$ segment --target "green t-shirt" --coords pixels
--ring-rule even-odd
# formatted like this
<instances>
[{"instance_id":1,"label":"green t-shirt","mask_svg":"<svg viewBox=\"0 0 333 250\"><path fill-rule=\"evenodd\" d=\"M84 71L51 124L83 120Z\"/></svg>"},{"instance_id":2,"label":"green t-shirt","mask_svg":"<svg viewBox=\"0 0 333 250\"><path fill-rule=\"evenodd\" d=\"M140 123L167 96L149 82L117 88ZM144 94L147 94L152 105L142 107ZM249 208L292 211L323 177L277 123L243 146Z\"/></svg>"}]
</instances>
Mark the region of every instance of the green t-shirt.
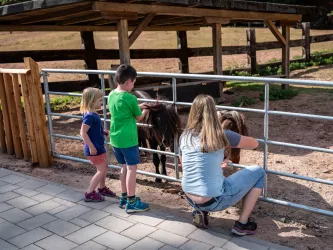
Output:
<instances>
[{"instance_id":1,"label":"green t-shirt","mask_svg":"<svg viewBox=\"0 0 333 250\"><path fill-rule=\"evenodd\" d=\"M138 145L138 134L136 122L136 117L143 115L138 104L137 98L133 95L127 92L120 92L112 91L108 97L108 107L111 115L110 134L110 142L112 146L119 148L127 148L132 147Z\"/></svg>"}]
</instances>

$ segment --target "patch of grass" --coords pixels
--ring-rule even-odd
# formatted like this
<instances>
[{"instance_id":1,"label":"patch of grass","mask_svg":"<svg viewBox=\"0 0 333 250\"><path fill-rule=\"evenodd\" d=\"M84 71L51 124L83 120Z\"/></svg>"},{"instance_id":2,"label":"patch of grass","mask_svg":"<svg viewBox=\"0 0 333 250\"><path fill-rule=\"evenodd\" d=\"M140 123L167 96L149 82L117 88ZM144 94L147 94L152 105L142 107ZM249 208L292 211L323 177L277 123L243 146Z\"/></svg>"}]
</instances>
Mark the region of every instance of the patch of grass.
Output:
<instances>
[{"instance_id":1,"label":"patch of grass","mask_svg":"<svg viewBox=\"0 0 333 250\"><path fill-rule=\"evenodd\" d=\"M228 88L232 88L234 90L239 90L256 91L263 91L264 89L264 83L260 83L246 82L227 82L226 87Z\"/></svg>"},{"instance_id":2,"label":"patch of grass","mask_svg":"<svg viewBox=\"0 0 333 250\"><path fill-rule=\"evenodd\" d=\"M289 67L290 71L291 72L295 70L303 69L314 66L327 65L333 65L333 56L329 57L330 58L324 57L325 54L333 52L333 50L325 50L327 51L315 52L311 53L311 57L312 57L311 61L307 62L291 62ZM267 66L263 68L257 68L258 74L252 75L246 71L234 72L233 74L231 71L231 75L240 76L260 76L277 75L281 75L282 73L282 65L278 66ZM278 62L278 60L274 58L270 60L267 63Z\"/></svg>"},{"instance_id":3,"label":"patch of grass","mask_svg":"<svg viewBox=\"0 0 333 250\"><path fill-rule=\"evenodd\" d=\"M269 60L268 59L267 63L275 63L280 61L280 60L276 58L273 58Z\"/></svg>"},{"instance_id":4,"label":"patch of grass","mask_svg":"<svg viewBox=\"0 0 333 250\"><path fill-rule=\"evenodd\" d=\"M272 101L280 100L291 99L296 96L301 92L306 91L310 91L315 92L316 89L296 87L291 86L287 89L281 89L281 85L275 84L271 84L269 89L270 93L269 98ZM264 90L265 88L264 83L239 82L238 82L227 82L226 87L230 88L234 91L240 90L243 91L255 91L260 92L259 97L260 101L264 101ZM245 97L247 96L243 96L238 99L231 104L234 106L245 106L250 105L256 103L256 99ZM333 90L321 89L321 90L326 92L330 90L333 94Z\"/></svg>"},{"instance_id":5,"label":"patch of grass","mask_svg":"<svg viewBox=\"0 0 333 250\"><path fill-rule=\"evenodd\" d=\"M80 104L81 100L81 98L80 97L68 96L61 96L59 97L55 97L50 99L50 103L51 109L56 111L61 110L65 110L72 106L74 106Z\"/></svg>"},{"instance_id":6,"label":"patch of grass","mask_svg":"<svg viewBox=\"0 0 333 250\"><path fill-rule=\"evenodd\" d=\"M232 103L231 105L235 107L242 107L251 105L257 103L257 100L253 98L250 98L246 96L241 96L240 98L233 102Z\"/></svg>"},{"instance_id":7,"label":"patch of grass","mask_svg":"<svg viewBox=\"0 0 333 250\"><path fill-rule=\"evenodd\" d=\"M300 55L297 55L292 58L292 59L296 60L301 59L304 57Z\"/></svg>"},{"instance_id":8,"label":"patch of grass","mask_svg":"<svg viewBox=\"0 0 333 250\"><path fill-rule=\"evenodd\" d=\"M294 88L282 89L281 88L276 86L271 86L269 92L269 100L271 101L282 100L291 99L299 94L299 92L298 90ZM259 95L260 100L263 101L264 101L264 92L261 92Z\"/></svg>"}]
</instances>

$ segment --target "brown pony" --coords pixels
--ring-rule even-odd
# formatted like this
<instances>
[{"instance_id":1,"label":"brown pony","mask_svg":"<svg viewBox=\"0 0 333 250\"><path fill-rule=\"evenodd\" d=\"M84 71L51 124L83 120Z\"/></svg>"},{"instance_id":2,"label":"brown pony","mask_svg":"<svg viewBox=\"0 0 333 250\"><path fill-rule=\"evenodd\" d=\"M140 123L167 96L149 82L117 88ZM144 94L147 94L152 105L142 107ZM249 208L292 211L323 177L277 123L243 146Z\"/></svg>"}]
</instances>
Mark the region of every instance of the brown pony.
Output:
<instances>
[{"instance_id":1,"label":"brown pony","mask_svg":"<svg viewBox=\"0 0 333 250\"><path fill-rule=\"evenodd\" d=\"M222 128L230 130L242 135L247 136L248 136L248 129L246 123L245 117L243 114L236 111L221 111L220 121L222 124ZM240 154L241 150L237 148L227 148L225 151L225 157L231 161L232 163L239 164L240 160Z\"/></svg>"},{"instance_id":2,"label":"brown pony","mask_svg":"<svg viewBox=\"0 0 333 250\"><path fill-rule=\"evenodd\" d=\"M160 151L165 151L168 146L173 153L174 149L174 138L181 126L180 119L173 104L168 104L162 103L158 102L152 103L148 103L149 115L145 118L145 123L151 125L150 127L138 127L139 146L147 148L147 140L148 140L150 148L155 150L159 147ZM159 157L157 153L153 153L153 162L155 166L156 173L160 175L159 165L162 164L162 169L161 173L164 175L167 175L166 168L166 155L162 155ZM131 91L137 98L148 99L153 99L147 92L141 91ZM161 182L162 180L156 177L156 182Z\"/></svg>"}]
</instances>

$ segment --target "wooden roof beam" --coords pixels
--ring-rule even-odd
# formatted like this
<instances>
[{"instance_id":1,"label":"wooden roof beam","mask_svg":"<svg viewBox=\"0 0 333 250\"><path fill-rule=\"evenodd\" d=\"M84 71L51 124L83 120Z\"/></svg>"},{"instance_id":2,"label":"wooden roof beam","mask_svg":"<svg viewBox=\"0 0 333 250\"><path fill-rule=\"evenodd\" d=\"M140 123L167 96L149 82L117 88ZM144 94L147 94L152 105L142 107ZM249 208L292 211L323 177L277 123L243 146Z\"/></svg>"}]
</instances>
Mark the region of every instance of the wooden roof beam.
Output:
<instances>
[{"instance_id":1,"label":"wooden roof beam","mask_svg":"<svg viewBox=\"0 0 333 250\"><path fill-rule=\"evenodd\" d=\"M137 27L133 30L129 37L129 47L133 46L132 45L142 32L148 25L153 18L154 18L155 14L154 13L151 13L147 14Z\"/></svg>"},{"instance_id":2,"label":"wooden roof beam","mask_svg":"<svg viewBox=\"0 0 333 250\"><path fill-rule=\"evenodd\" d=\"M197 22L202 23L202 19L199 17L180 17L170 20L163 20L163 19L153 23L155 24L153 25L178 25L190 23Z\"/></svg>"},{"instance_id":3,"label":"wooden roof beam","mask_svg":"<svg viewBox=\"0 0 333 250\"><path fill-rule=\"evenodd\" d=\"M94 21L89 24L89 25L94 26L105 25L113 23L117 23L117 20L110 20L104 19L102 20Z\"/></svg>"},{"instance_id":4,"label":"wooden roof beam","mask_svg":"<svg viewBox=\"0 0 333 250\"><path fill-rule=\"evenodd\" d=\"M280 26L296 26L299 22L300 21L295 21L281 20L280 22L279 20Z\"/></svg>"},{"instance_id":5,"label":"wooden roof beam","mask_svg":"<svg viewBox=\"0 0 333 250\"><path fill-rule=\"evenodd\" d=\"M112 20L137 20L138 18L138 13L134 12L128 12L124 11L120 12L112 11L101 11L101 15L105 18L103 19Z\"/></svg>"},{"instance_id":6,"label":"wooden roof beam","mask_svg":"<svg viewBox=\"0 0 333 250\"><path fill-rule=\"evenodd\" d=\"M202 19L198 19L196 20L186 21L175 23L175 25L202 25L203 23ZM169 26L168 24L164 25L160 24L162 25L157 25L161 27L168 26Z\"/></svg>"},{"instance_id":7,"label":"wooden roof beam","mask_svg":"<svg viewBox=\"0 0 333 250\"><path fill-rule=\"evenodd\" d=\"M104 17L99 13L94 13L92 14L91 14L79 17L66 20L59 22L59 25L69 25L74 24L87 22L92 21L98 20Z\"/></svg>"},{"instance_id":8,"label":"wooden roof beam","mask_svg":"<svg viewBox=\"0 0 333 250\"><path fill-rule=\"evenodd\" d=\"M273 20L265 20L265 22L268 27L276 38L281 44L285 46L286 44L286 40L275 25L272 21Z\"/></svg>"},{"instance_id":9,"label":"wooden roof beam","mask_svg":"<svg viewBox=\"0 0 333 250\"><path fill-rule=\"evenodd\" d=\"M230 18L226 18L212 17L204 17L204 22L207 24L217 24L215 23L222 24L226 24L230 23L231 19Z\"/></svg>"},{"instance_id":10,"label":"wooden roof beam","mask_svg":"<svg viewBox=\"0 0 333 250\"><path fill-rule=\"evenodd\" d=\"M170 17L164 16L156 16L150 23L150 25L158 25L171 21L182 18L183 18L185 17L174 16Z\"/></svg>"},{"instance_id":11,"label":"wooden roof beam","mask_svg":"<svg viewBox=\"0 0 333 250\"><path fill-rule=\"evenodd\" d=\"M71 8L67 10L58 11L53 13L49 13L41 15L27 17L19 19L13 22L10 23L15 24L27 24L45 21L47 21L59 18L74 16L86 12L91 11L91 6L88 5L86 6Z\"/></svg>"},{"instance_id":12,"label":"wooden roof beam","mask_svg":"<svg viewBox=\"0 0 333 250\"><path fill-rule=\"evenodd\" d=\"M117 31L117 26L96 26L74 25L70 26L50 25L0 25L0 32L5 31L34 31L39 32L48 31L59 32L92 31ZM183 31L196 30L200 30L200 26L181 26L149 26L144 29L144 31ZM127 30L132 31L137 27L129 26Z\"/></svg>"},{"instance_id":13,"label":"wooden roof beam","mask_svg":"<svg viewBox=\"0 0 333 250\"><path fill-rule=\"evenodd\" d=\"M273 13L265 12L243 11L228 10L214 9L196 8L192 8L173 6L163 6L157 5L137 4L119 3L111 2L104 2L94 1L93 4L93 9L97 11L103 11L107 10L118 11L125 11L141 13L155 13L159 15L172 15L183 16L206 17L204 16L213 17L227 17L232 19L253 20L295 20L300 21L302 16L301 14L293 14Z\"/></svg>"}]
</instances>

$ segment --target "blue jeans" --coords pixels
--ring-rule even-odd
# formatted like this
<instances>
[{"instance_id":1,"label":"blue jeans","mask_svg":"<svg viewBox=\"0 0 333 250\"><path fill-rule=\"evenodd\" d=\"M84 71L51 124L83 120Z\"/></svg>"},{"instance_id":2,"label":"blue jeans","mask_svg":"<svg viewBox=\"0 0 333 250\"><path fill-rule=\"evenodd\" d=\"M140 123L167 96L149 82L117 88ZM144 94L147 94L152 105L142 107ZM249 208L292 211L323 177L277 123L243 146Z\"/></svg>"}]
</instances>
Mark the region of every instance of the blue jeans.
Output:
<instances>
[{"instance_id":1,"label":"blue jeans","mask_svg":"<svg viewBox=\"0 0 333 250\"><path fill-rule=\"evenodd\" d=\"M215 202L208 206L204 207L199 207L188 200L189 204L196 209L209 212L214 212L223 210L235 204L240 200L253 188L263 188L265 180L265 173L264 169L259 166L250 166L246 168L239 171L224 179L222 190L222 195L214 198Z\"/></svg>"}]
</instances>

